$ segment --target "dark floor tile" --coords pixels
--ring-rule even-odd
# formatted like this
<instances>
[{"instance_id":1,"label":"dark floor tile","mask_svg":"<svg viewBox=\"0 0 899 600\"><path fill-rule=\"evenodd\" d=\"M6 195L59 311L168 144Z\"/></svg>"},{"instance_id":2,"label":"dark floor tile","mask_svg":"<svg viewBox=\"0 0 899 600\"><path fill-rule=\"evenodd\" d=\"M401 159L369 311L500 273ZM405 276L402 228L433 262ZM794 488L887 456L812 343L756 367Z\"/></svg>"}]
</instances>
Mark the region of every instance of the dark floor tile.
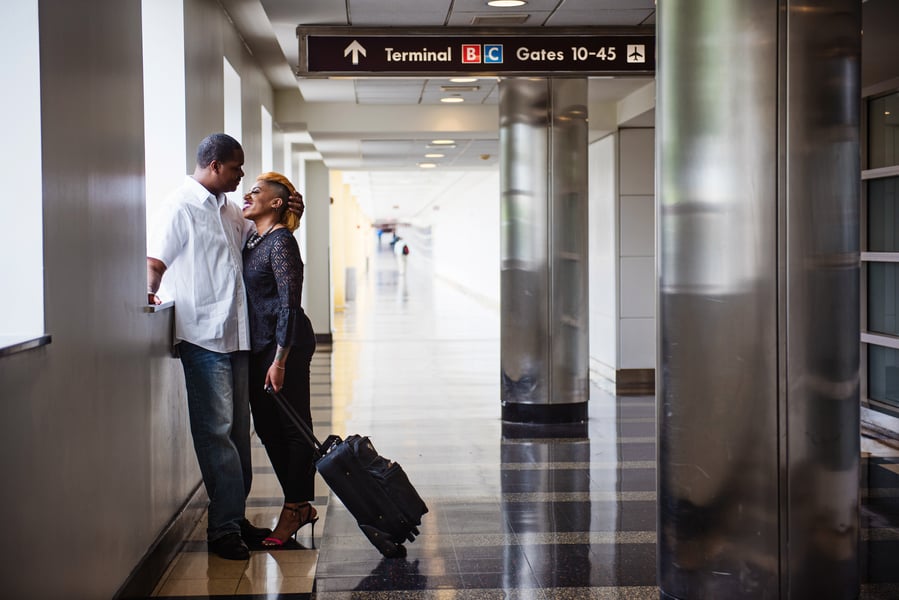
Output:
<instances>
[{"instance_id":1,"label":"dark floor tile","mask_svg":"<svg viewBox=\"0 0 899 600\"><path fill-rule=\"evenodd\" d=\"M637 586L656 585L656 567L655 546L648 544L604 544L598 545L576 544L559 544L555 545L538 545L525 547L526 554L539 582L542 587L572 587Z\"/></svg>"},{"instance_id":2,"label":"dark floor tile","mask_svg":"<svg viewBox=\"0 0 899 600\"><path fill-rule=\"evenodd\" d=\"M531 570L527 569L521 571L505 573L476 573L462 574L460 577L461 581L461 585L459 589L476 590L485 589L502 589L507 590L536 589L540 587L540 583Z\"/></svg>"},{"instance_id":3,"label":"dark floor tile","mask_svg":"<svg viewBox=\"0 0 899 600\"><path fill-rule=\"evenodd\" d=\"M650 420L635 422L620 422L615 426L618 437L654 437L656 433L656 428L655 419Z\"/></svg>"},{"instance_id":4,"label":"dark floor tile","mask_svg":"<svg viewBox=\"0 0 899 600\"><path fill-rule=\"evenodd\" d=\"M548 468L546 469L520 470L501 470L501 488L503 493L540 492L581 492L589 490L590 486L589 469L554 469Z\"/></svg>"},{"instance_id":5,"label":"dark floor tile","mask_svg":"<svg viewBox=\"0 0 899 600\"><path fill-rule=\"evenodd\" d=\"M379 574L370 574L366 576L317 577L315 584L315 593L341 592L386 591L424 590L443 589L466 589L465 575L425 576L421 575L396 581L386 580Z\"/></svg>"},{"instance_id":6,"label":"dark floor tile","mask_svg":"<svg viewBox=\"0 0 899 600\"><path fill-rule=\"evenodd\" d=\"M312 600L313 595L308 592L282 592L274 594L240 594L240 600ZM154 600L219 600L223 598L235 598L232 594L227 596L153 596Z\"/></svg>"},{"instance_id":7,"label":"dark floor tile","mask_svg":"<svg viewBox=\"0 0 899 600\"><path fill-rule=\"evenodd\" d=\"M635 461L656 460L656 445L652 443L638 443L636 444L628 444L620 446L618 450L618 458L622 461Z\"/></svg>"},{"instance_id":8,"label":"dark floor tile","mask_svg":"<svg viewBox=\"0 0 899 600\"><path fill-rule=\"evenodd\" d=\"M862 581L866 583L899 583L899 540L891 540L887 541L868 541L860 546L866 551L863 566Z\"/></svg>"}]
</instances>

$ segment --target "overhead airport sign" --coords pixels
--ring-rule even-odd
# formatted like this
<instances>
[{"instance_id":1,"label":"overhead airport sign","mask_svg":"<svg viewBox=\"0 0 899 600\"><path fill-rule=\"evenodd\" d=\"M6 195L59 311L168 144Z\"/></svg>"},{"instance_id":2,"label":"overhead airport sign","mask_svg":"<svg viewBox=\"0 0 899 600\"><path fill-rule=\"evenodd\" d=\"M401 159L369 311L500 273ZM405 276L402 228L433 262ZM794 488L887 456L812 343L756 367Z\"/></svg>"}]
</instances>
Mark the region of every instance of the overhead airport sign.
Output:
<instances>
[{"instance_id":1,"label":"overhead airport sign","mask_svg":"<svg viewBox=\"0 0 899 600\"><path fill-rule=\"evenodd\" d=\"M586 75L648 75L655 71L655 36L646 30L634 33L630 29L622 30L514 29L501 30L457 28L422 29L327 27L302 27L297 28L300 60L297 73L304 76L329 76L339 75L382 76L447 74L488 76L581 74Z\"/></svg>"}]
</instances>

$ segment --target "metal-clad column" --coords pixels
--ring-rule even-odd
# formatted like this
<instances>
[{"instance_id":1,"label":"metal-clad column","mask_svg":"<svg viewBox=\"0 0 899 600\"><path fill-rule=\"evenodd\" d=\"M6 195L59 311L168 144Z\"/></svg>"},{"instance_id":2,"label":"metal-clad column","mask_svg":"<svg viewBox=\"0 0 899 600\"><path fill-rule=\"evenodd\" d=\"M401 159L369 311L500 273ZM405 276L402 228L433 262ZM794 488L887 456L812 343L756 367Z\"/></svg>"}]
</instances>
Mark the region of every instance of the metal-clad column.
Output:
<instances>
[{"instance_id":1,"label":"metal-clad column","mask_svg":"<svg viewBox=\"0 0 899 600\"><path fill-rule=\"evenodd\" d=\"M856 0L808 0L802 3L704 0L671 0L658 5L657 127L659 288L658 467L659 522L658 563L660 588L665 599L852 598L858 595L859 572L857 563L859 438L858 391L858 181L860 5Z\"/></svg>"},{"instance_id":2,"label":"metal-clad column","mask_svg":"<svg viewBox=\"0 0 899 600\"><path fill-rule=\"evenodd\" d=\"M505 78L500 80L501 248L501 347L502 417L505 421L542 423L583 421L587 415L588 384L587 221L587 79Z\"/></svg>"}]
</instances>

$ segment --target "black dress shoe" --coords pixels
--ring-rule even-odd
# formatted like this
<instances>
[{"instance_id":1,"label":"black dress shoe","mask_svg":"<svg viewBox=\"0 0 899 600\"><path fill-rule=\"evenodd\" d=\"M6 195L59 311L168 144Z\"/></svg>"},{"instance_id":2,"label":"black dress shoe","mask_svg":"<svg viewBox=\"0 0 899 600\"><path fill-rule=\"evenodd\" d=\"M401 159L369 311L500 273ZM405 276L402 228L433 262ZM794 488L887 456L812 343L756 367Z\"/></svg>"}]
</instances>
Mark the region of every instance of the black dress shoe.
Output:
<instances>
[{"instance_id":1,"label":"black dress shoe","mask_svg":"<svg viewBox=\"0 0 899 600\"><path fill-rule=\"evenodd\" d=\"M239 534L235 532L229 533L219 539L212 541L208 541L208 549L223 558L231 560L247 560L250 556L249 549Z\"/></svg>"},{"instance_id":2,"label":"black dress shoe","mask_svg":"<svg viewBox=\"0 0 899 600\"><path fill-rule=\"evenodd\" d=\"M258 544L271 535L272 535L272 530L268 528L258 527L254 526L248 519L244 518L239 522L242 539L248 544Z\"/></svg>"}]
</instances>

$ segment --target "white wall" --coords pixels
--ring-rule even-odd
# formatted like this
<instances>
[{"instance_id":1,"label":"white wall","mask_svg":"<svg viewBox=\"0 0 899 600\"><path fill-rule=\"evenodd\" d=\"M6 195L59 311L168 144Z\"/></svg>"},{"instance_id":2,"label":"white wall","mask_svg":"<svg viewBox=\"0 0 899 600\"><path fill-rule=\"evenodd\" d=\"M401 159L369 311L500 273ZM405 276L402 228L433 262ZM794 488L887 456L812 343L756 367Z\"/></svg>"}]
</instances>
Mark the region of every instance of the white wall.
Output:
<instances>
[{"instance_id":1,"label":"white wall","mask_svg":"<svg viewBox=\"0 0 899 600\"><path fill-rule=\"evenodd\" d=\"M656 298L654 232L654 128L641 129L621 129L618 134L619 144L618 164L619 174L619 295L619 358L617 369L641 369L654 368L656 361L656 339L655 310Z\"/></svg>"},{"instance_id":2,"label":"white wall","mask_svg":"<svg viewBox=\"0 0 899 600\"><path fill-rule=\"evenodd\" d=\"M617 193L618 185L617 153L618 143L616 134L612 134L590 145L588 152L588 179L589 201L588 215L589 233L589 286L590 360L591 370L608 379L613 379L618 363L618 255L618 210Z\"/></svg>"},{"instance_id":3,"label":"white wall","mask_svg":"<svg viewBox=\"0 0 899 600\"><path fill-rule=\"evenodd\" d=\"M589 146L589 199L590 329L590 366L594 376L614 381L620 369L655 369L656 355L655 306L656 298L654 226L654 128L621 129Z\"/></svg>"},{"instance_id":4,"label":"white wall","mask_svg":"<svg viewBox=\"0 0 899 600\"><path fill-rule=\"evenodd\" d=\"M498 170L460 172L458 179L444 190L441 196L433 203L439 206L439 211L432 211L432 252L435 274L448 280L499 309L500 297L500 187Z\"/></svg>"}]
</instances>

